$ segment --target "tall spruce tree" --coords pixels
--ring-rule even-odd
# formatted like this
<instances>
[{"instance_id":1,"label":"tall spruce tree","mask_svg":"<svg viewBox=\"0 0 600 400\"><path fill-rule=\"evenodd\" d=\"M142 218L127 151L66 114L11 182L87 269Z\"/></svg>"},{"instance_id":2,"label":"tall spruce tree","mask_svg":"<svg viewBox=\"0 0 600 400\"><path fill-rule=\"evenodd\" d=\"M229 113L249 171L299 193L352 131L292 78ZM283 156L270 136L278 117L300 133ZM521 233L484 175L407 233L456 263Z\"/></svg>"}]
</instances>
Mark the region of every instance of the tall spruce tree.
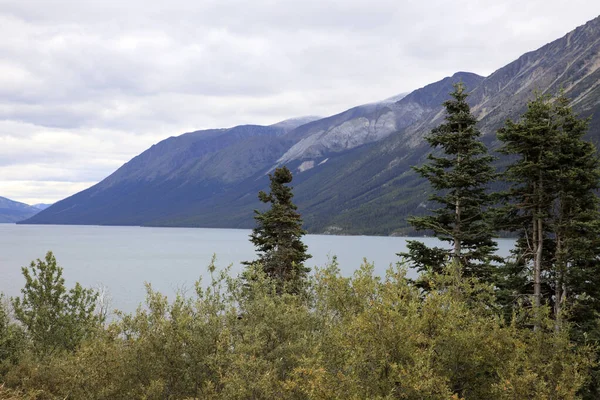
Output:
<instances>
[{"instance_id":1,"label":"tall spruce tree","mask_svg":"<svg viewBox=\"0 0 600 400\"><path fill-rule=\"evenodd\" d=\"M558 175L555 182L558 186L553 208L554 212L550 225L555 242L555 250L553 260L555 264L553 280L554 290L553 300L557 324L560 327L564 305L573 304L570 297L582 299L584 293L589 307L580 307L581 312L585 308L591 307L600 312L600 299L598 289L592 289L587 282L598 282L600 267L597 258L600 254L600 223L599 202L596 193L600 186L600 163L595 146L591 143L583 140L588 127L588 121L580 119L573 113L566 96L562 95L554 103L554 111L559 131L558 136L559 151L558 156ZM579 312L572 312L572 317L580 319Z\"/></svg>"},{"instance_id":2,"label":"tall spruce tree","mask_svg":"<svg viewBox=\"0 0 600 400\"><path fill-rule=\"evenodd\" d=\"M542 265L552 251L547 239L549 227L546 223L550 218L554 193L557 164L558 136L550 102L548 96L540 96L528 104L528 108L520 121L516 122L508 120L505 126L498 133L498 138L504 143L498 152L509 155L517 155L518 159L507 167L504 176L511 185L506 196L506 205L502 213L503 220L502 228L511 231L517 231L519 235L515 252L517 262L507 265L508 279L503 286L514 289L508 296L520 295L529 291L528 286L532 286L534 306L539 307L541 303L542 291L542 271L551 267ZM532 270L532 280L526 273Z\"/></svg>"},{"instance_id":3,"label":"tall spruce tree","mask_svg":"<svg viewBox=\"0 0 600 400\"><path fill-rule=\"evenodd\" d=\"M564 307L571 308L571 318L578 322L593 320L588 317L600 313L600 291L596 284L600 271L600 217L596 192L599 188L600 164L594 144L583 140L589 122L579 119L572 111L568 99L562 95L554 100L548 96L538 96L528 104L528 109L519 122L507 121L505 127L498 132L498 137L503 143L500 152L517 158L507 168L504 175L510 186L506 196L506 205L502 213L503 229L519 233L514 253L514 260L506 265L498 283L501 301L510 306L515 298L533 294L533 302L536 307L545 304L552 306L556 322L556 329L560 329Z\"/></svg>"},{"instance_id":4,"label":"tall spruce tree","mask_svg":"<svg viewBox=\"0 0 600 400\"><path fill-rule=\"evenodd\" d=\"M260 264L267 275L277 281L279 291L297 292L310 269L304 266L304 262L312 256L307 253L307 247L300 238L306 233L302 228L302 220L300 214L296 211L297 207L292 201L293 196L292 188L286 185L292 182L292 174L286 166L274 170L273 174L269 174L270 182L270 194L260 190L258 195L260 202L271 204L271 208L263 212L256 210L254 219L258 222L250 237L251 242L255 245L259 256L257 260L245 264Z\"/></svg>"},{"instance_id":5,"label":"tall spruce tree","mask_svg":"<svg viewBox=\"0 0 600 400\"><path fill-rule=\"evenodd\" d=\"M410 263L420 271L430 268L440 272L443 264L451 258L462 265L464 275L475 276L487 281L491 280L493 273L492 260L500 261L495 255L496 244L493 240L493 231L489 222L487 209L491 203L491 197L486 190L488 185L495 175L491 163L493 159L480 139L481 134L476 126L477 120L472 114L466 100L468 96L464 84L458 83L451 94L451 99L443 103L446 110L445 122L431 131L425 138L430 145L441 150L441 154L433 153L428 156L430 162L422 166L414 168L420 175L428 180L435 192L429 199L441 205L431 215L420 217L411 217L408 221L415 229L431 232L436 238L451 243L452 249L436 247L430 248L420 241L408 241L408 252L398 254L407 258Z\"/></svg>"}]
</instances>

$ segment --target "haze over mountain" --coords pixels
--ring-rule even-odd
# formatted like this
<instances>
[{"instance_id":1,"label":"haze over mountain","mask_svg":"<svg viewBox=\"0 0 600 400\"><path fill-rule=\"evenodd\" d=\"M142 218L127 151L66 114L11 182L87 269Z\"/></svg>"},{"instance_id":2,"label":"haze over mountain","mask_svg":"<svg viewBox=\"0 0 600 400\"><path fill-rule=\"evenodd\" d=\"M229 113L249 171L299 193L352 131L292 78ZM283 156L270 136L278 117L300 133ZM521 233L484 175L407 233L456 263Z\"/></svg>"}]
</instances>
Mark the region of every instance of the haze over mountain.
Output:
<instances>
[{"instance_id":1,"label":"haze over mountain","mask_svg":"<svg viewBox=\"0 0 600 400\"><path fill-rule=\"evenodd\" d=\"M255 194L269 183L266 173L281 165L287 165L293 170L296 201L310 232L389 234L405 232L405 216L425 211L428 187L411 171L410 166L422 163L429 149L424 143L423 136L443 119L442 105L454 83L462 81L472 93L469 100L487 144L495 147L495 132L507 118L516 118L536 91L555 95L561 87L572 100L575 110L585 117L592 117L589 135L597 141L600 137L600 16L540 49L527 53L485 78L469 72L460 72L393 100L359 106L336 115L320 119L296 119L269 126L244 125L231 128L192 132L164 140L134 158L100 183L57 203L26 221L30 223L228 227L253 227L252 210L260 206Z\"/></svg>"},{"instance_id":2,"label":"haze over mountain","mask_svg":"<svg viewBox=\"0 0 600 400\"><path fill-rule=\"evenodd\" d=\"M24 220L38 213L41 209L20 202L14 201L4 197L0 197L0 223L13 223Z\"/></svg>"},{"instance_id":3,"label":"haze over mountain","mask_svg":"<svg viewBox=\"0 0 600 400\"><path fill-rule=\"evenodd\" d=\"M39 203L38 204L34 204L31 206L40 210L43 210L51 206L53 204Z\"/></svg>"}]
</instances>

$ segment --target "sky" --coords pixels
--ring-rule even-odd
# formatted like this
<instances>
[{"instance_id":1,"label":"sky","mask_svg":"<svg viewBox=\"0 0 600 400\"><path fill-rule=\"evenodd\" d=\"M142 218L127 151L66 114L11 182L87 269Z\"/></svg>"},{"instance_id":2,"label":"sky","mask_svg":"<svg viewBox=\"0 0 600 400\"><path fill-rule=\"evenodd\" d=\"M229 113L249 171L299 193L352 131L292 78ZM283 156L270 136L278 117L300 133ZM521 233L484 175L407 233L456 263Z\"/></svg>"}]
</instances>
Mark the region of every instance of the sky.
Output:
<instances>
[{"instance_id":1,"label":"sky","mask_svg":"<svg viewBox=\"0 0 600 400\"><path fill-rule=\"evenodd\" d=\"M328 116L360 104L377 101L433 83L458 71L470 71L486 76L527 52L536 49L600 15L600 0L560 0L419 0L251 0L0 0L0 196L30 204L55 202L99 182L137 154L165 138L200 129L229 127L246 123L269 125L288 118L310 115Z\"/></svg>"}]
</instances>

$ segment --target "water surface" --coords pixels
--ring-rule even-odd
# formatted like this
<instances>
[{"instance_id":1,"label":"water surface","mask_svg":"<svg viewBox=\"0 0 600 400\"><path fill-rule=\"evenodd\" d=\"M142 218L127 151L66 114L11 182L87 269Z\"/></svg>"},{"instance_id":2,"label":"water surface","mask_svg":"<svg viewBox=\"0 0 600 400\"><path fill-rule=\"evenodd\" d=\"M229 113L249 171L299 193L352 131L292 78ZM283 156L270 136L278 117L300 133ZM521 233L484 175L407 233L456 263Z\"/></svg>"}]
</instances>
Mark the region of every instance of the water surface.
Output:
<instances>
[{"instance_id":1,"label":"water surface","mask_svg":"<svg viewBox=\"0 0 600 400\"><path fill-rule=\"evenodd\" d=\"M241 262L255 259L254 247L248 240L251 230L186 228L166 228L0 224L0 291L10 296L17 296L24 282L20 269L35 259L42 258L48 250L53 251L59 264L64 270L64 276L69 286L76 282L88 287L102 285L107 288L112 298L112 307L132 312L145 297L144 282L149 282L156 289L171 297L178 290L192 290L196 280L207 273L207 268L213 255L217 256L217 266L222 268L232 263L232 272L237 275L242 269ZM406 241L412 238L397 237L350 236L306 235L304 240L312 257L307 263L308 267L324 266L332 256L337 255L342 274L350 275L359 267L364 258L374 263L376 273L383 275L388 266L400 260L395 254L406 250ZM513 240L501 239L499 245L501 255L507 255ZM417 238L431 245L440 245L434 238Z\"/></svg>"}]
</instances>

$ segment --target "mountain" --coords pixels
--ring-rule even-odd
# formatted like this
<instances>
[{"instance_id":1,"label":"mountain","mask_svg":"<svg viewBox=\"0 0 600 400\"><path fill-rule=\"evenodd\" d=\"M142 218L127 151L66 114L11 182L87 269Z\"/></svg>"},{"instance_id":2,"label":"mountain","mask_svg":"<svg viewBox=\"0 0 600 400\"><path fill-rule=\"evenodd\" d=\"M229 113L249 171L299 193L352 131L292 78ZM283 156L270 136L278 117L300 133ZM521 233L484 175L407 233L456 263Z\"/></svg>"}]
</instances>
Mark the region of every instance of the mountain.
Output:
<instances>
[{"instance_id":1,"label":"mountain","mask_svg":"<svg viewBox=\"0 0 600 400\"><path fill-rule=\"evenodd\" d=\"M470 72L460 72L407 94L380 102L355 107L342 113L321 119L309 118L284 121L270 126L245 125L232 128L193 132L164 140L133 159L97 185L57 203L25 222L30 223L103 224L130 225L227 227L253 227L252 210L260 205L255 195L269 184L266 173L283 164L293 169L296 200L309 231L359 234L395 234L407 232L405 216L427 211L428 185L414 174L410 167L423 162L429 150L422 137L444 118L442 103L447 99L454 83L461 81L471 90L470 102L486 141L493 149L496 145L495 132L507 118L516 118L536 92L555 94L561 88L572 98L575 111L592 118L589 135L596 141L600 139L600 17L535 51L529 52L485 78Z\"/></svg>"},{"instance_id":2,"label":"mountain","mask_svg":"<svg viewBox=\"0 0 600 400\"><path fill-rule=\"evenodd\" d=\"M215 129L192 132L169 138L153 146L124 165L100 183L57 203L26 223L127 225L194 226L221 226L250 227L254 223L251 217L258 190L262 189L266 180L265 172L274 169L290 148L305 137L320 135L320 140L313 140L320 148L320 154L350 149L373 141L373 137L389 135L392 131L384 124L376 124L380 114L399 107L387 101L357 107L335 116L317 120L313 117L303 117L279 122L270 126L245 125L226 129ZM344 130L344 126L360 124L365 121L372 126L350 143L340 144L330 140ZM404 110L402 116L407 119L412 118ZM398 119L401 126L408 125Z\"/></svg>"},{"instance_id":3,"label":"mountain","mask_svg":"<svg viewBox=\"0 0 600 400\"><path fill-rule=\"evenodd\" d=\"M271 125L271 127L279 128L283 128L286 133L300 126L313 121L321 119L323 117L311 116L306 116L302 117L292 118L282 121L275 124Z\"/></svg>"},{"instance_id":4,"label":"mountain","mask_svg":"<svg viewBox=\"0 0 600 400\"><path fill-rule=\"evenodd\" d=\"M0 223L13 223L24 220L31 217L36 214L40 211L39 209L20 202L14 201L4 197L0 197Z\"/></svg>"},{"instance_id":5,"label":"mountain","mask_svg":"<svg viewBox=\"0 0 600 400\"><path fill-rule=\"evenodd\" d=\"M441 102L447 98L448 89L436 96L435 91L443 81L412 93L399 102L411 102L418 99L428 107L415 107L421 116L415 123L360 151L344 155L337 160L338 169L331 165L305 179L300 175L296 185L298 202L307 210L304 215L313 231L323 231L372 234L412 233L405 223L405 216L426 213L429 186L415 176L408 166L423 163L429 148L423 144L423 136L441 122L444 115ZM535 92L555 94L563 87L567 96L572 98L574 109L584 117L592 117L588 136L597 144L600 140L600 16L561 38L521 57L482 80L476 86L459 76L472 91L469 101L475 114L480 120L479 126L484 136L484 141L493 149L498 146L495 134L507 118L517 118L526 108L527 101L533 97Z\"/></svg>"},{"instance_id":6,"label":"mountain","mask_svg":"<svg viewBox=\"0 0 600 400\"><path fill-rule=\"evenodd\" d=\"M72 224L143 225L177 212L183 212L192 205L206 201L230 187L251 177L276 160L291 143L285 137L288 128L276 125L270 126L245 125L228 129L217 129L193 132L169 138L153 146L131 160L98 184L57 203L42 212L44 216L26 221L32 223L65 223Z\"/></svg>"},{"instance_id":7,"label":"mountain","mask_svg":"<svg viewBox=\"0 0 600 400\"><path fill-rule=\"evenodd\" d=\"M408 95L409 93L410 92L406 92L388 98L382 101L382 103L395 103L397 102Z\"/></svg>"},{"instance_id":8,"label":"mountain","mask_svg":"<svg viewBox=\"0 0 600 400\"><path fill-rule=\"evenodd\" d=\"M51 206L53 204L39 203L31 206L37 208L39 210L43 210Z\"/></svg>"}]
</instances>

